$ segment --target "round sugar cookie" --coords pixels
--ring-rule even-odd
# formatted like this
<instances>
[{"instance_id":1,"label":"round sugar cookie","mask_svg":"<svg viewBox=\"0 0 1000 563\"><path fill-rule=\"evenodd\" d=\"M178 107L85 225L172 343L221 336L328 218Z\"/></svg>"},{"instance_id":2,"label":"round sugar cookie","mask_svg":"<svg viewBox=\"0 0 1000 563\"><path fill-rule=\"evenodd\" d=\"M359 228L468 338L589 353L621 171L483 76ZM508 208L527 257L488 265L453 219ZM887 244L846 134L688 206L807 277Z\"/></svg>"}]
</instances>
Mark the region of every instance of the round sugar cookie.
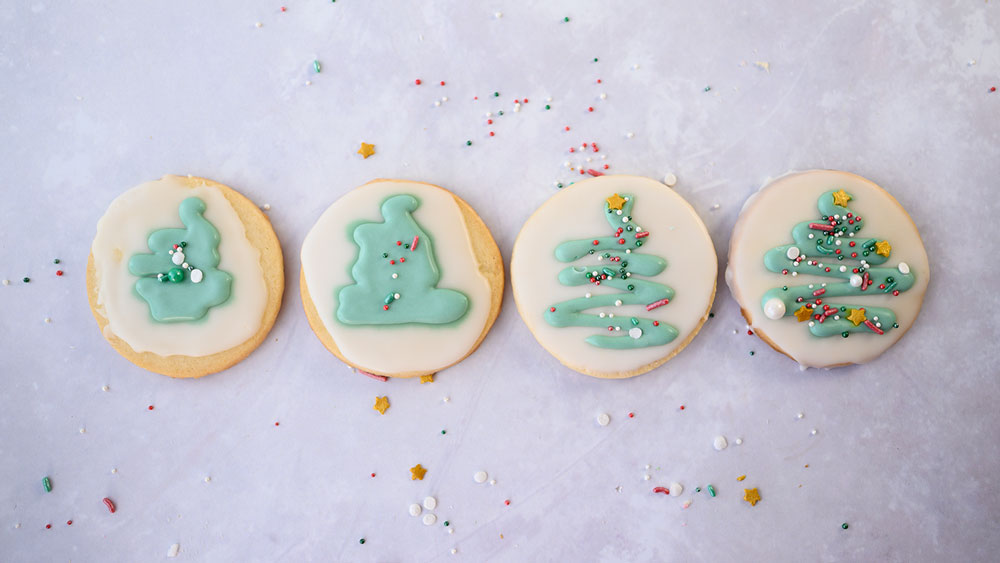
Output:
<instances>
[{"instance_id":1,"label":"round sugar cookie","mask_svg":"<svg viewBox=\"0 0 1000 563\"><path fill-rule=\"evenodd\" d=\"M105 338L124 358L145 369L174 377L198 377L221 371L241 361L260 345L271 328L279 310L284 286L283 262L280 245L267 217L250 200L227 186L203 178L167 175L161 179L136 186L115 199L98 223L88 262L86 281L90 307Z\"/></svg>"},{"instance_id":2,"label":"round sugar cookie","mask_svg":"<svg viewBox=\"0 0 1000 563\"><path fill-rule=\"evenodd\" d=\"M427 376L461 361L478 347L497 317L502 299L504 279L503 261L498 248L485 224L467 203L444 188L420 182L379 179L363 185L342 196L323 213L304 240L301 253L300 289L306 315L312 328L326 348L343 361L362 372L387 377Z\"/></svg>"},{"instance_id":3,"label":"round sugar cookie","mask_svg":"<svg viewBox=\"0 0 1000 563\"><path fill-rule=\"evenodd\" d=\"M605 175L575 183L556 194L528 219L515 242L511 263L511 283L519 312L538 342L567 367L588 375L606 378L624 378L642 374L666 362L690 342L707 318L714 298L718 265L715 250L706 228L694 209L676 192L656 181L642 177Z\"/></svg>"},{"instance_id":4,"label":"round sugar cookie","mask_svg":"<svg viewBox=\"0 0 1000 563\"><path fill-rule=\"evenodd\" d=\"M804 367L832 367L873 360L897 341L916 320L929 279L928 258L913 220L890 194L871 181L850 173L826 169L787 174L769 183L747 201L733 231L726 280L748 323L760 338Z\"/></svg>"}]
</instances>

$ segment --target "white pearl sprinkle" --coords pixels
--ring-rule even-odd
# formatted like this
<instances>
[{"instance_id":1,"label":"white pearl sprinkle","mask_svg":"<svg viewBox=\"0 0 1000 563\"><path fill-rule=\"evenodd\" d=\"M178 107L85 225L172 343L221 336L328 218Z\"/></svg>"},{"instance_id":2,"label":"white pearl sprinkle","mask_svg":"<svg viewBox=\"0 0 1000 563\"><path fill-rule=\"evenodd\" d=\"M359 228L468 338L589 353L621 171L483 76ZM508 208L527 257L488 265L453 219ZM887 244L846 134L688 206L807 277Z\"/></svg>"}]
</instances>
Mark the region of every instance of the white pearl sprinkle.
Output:
<instances>
[{"instance_id":1,"label":"white pearl sprinkle","mask_svg":"<svg viewBox=\"0 0 1000 563\"><path fill-rule=\"evenodd\" d=\"M10 280L6 279L5 278L2 282L4 286L6 286L10 285Z\"/></svg>"},{"instance_id":2,"label":"white pearl sprinkle","mask_svg":"<svg viewBox=\"0 0 1000 563\"><path fill-rule=\"evenodd\" d=\"M804 418L804 414L803 412L799 412L798 414L797 412L796 418L800 419Z\"/></svg>"},{"instance_id":3,"label":"white pearl sprinkle","mask_svg":"<svg viewBox=\"0 0 1000 563\"><path fill-rule=\"evenodd\" d=\"M622 305L622 301L620 300L616 300L614 303L615 306L620 306Z\"/></svg>"},{"instance_id":4,"label":"white pearl sprinkle","mask_svg":"<svg viewBox=\"0 0 1000 563\"><path fill-rule=\"evenodd\" d=\"M444 403L450 402L450 397L448 396L446 396L442 399Z\"/></svg>"},{"instance_id":5,"label":"white pearl sprinkle","mask_svg":"<svg viewBox=\"0 0 1000 563\"><path fill-rule=\"evenodd\" d=\"M643 479L647 481L651 479L651 475L647 474L646 473L643 477Z\"/></svg>"},{"instance_id":6,"label":"white pearl sprinkle","mask_svg":"<svg viewBox=\"0 0 1000 563\"><path fill-rule=\"evenodd\" d=\"M600 413L597 417L597 423L601 426L607 426L610 422L610 415L606 413Z\"/></svg>"},{"instance_id":7,"label":"white pearl sprinkle","mask_svg":"<svg viewBox=\"0 0 1000 563\"><path fill-rule=\"evenodd\" d=\"M638 339L642 336L643 332L639 327L634 327L629 330L629 336L634 339Z\"/></svg>"},{"instance_id":8,"label":"white pearl sprinkle","mask_svg":"<svg viewBox=\"0 0 1000 563\"><path fill-rule=\"evenodd\" d=\"M431 513L429 513L424 515L422 521L425 526L433 525L436 522L437 516Z\"/></svg>"},{"instance_id":9,"label":"white pearl sprinkle","mask_svg":"<svg viewBox=\"0 0 1000 563\"><path fill-rule=\"evenodd\" d=\"M262 209L266 211L269 210L270 210L271 207L269 203L265 203L262 207Z\"/></svg>"},{"instance_id":10,"label":"white pearl sprinkle","mask_svg":"<svg viewBox=\"0 0 1000 563\"><path fill-rule=\"evenodd\" d=\"M605 100L607 98L607 94L605 93L601 93L599 97L600 97L601 100Z\"/></svg>"},{"instance_id":11,"label":"white pearl sprinkle","mask_svg":"<svg viewBox=\"0 0 1000 563\"><path fill-rule=\"evenodd\" d=\"M473 478L476 483L483 483L488 479L488 474L484 471L478 471L474 473Z\"/></svg>"},{"instance_id":12,"label":"white pearl sprinkle","mask_svg":"<svg viewBox=\"0 0 1000 563\"><path fill-rule=\"evenodd\" d=\"M589 292L585 294L585 298L589 298L588 299L592 297L592 294Z\"/></svg>"},{"instance_id":13,"label":"white pearl sprinkle","mask_svg":"<svg viewBox=\"0 0 1000 563\"><path fill-rule=\"evenodd\" d=\"M110 389L108 385L103 385L101 390L106 392Z\"/></svg>"},{"instance_id":14,"label":"white pearl sprinkle","mask_svg":"<svg viewBox=\"0 0 1000 563\"><path fill-rule=\"evenodd\" d=\"M113 474L117 474L118 472L117 468L112 468L111 473Z\"/></svg>"},{"instance_id":15,"label":"white pearl sprinkle","mask_svg":"<svg viewBox=\"0 0 1000 563\"><path fill-rule=\"evenodd\" d=\"M816 435L818 432L818 430L816 429L812 429L810 433L812 435Z\"/></svg>"},{"instance_id":16,"label":"white pearl sprinkle","mask_svg":"<svg viewBox=\"0 0 1000 563\"><path fill-rule=\"evenodd\" d=\"M422 511L421 505L414 503L409 506L408 511L410 515L415 517L420 515Z\"/></svg>"},{"instance_id":17,"label":"white pearl sprinkle","mask_svg":"<svg viewBox=\"0 0 1000 563\"><path fill-rule=\"evenodd\" d=\"M423 504L424 508L429 509L427 510L432 510L436 508L437 504L436 498L428 496L424 499Z\"/></svg>"},{"instance_id":18,"label":"white pearl sprinkle","mask_svg":"<svg viewBox=\"0 0 1000 563\"><path fill-rule=\"evenodd\" d=\"M683 492L684 488L680 483L676 482L671 482L670 487L669 485L670 496L674 496L674 497L678 496Z\"/></svg>"},{"instance_id":19,"label":"white pearl sprinkle","mask_svg":"<svg viewBox=\"0 0 1000 563\"><path fill-rule=\"evenodd\" d=\"M79 430L80 435L81 434L84 434L86 431L86 429L81 427Z\"/></svg>"},{"instance_id":20,"label":"white pearl sprinkle","mask_svg":"<svg viewBox=\"0 0 1000 563\"><path fill-rule=\"evenodd\" d=\"M434 104L435 107L440 107L441 103L440 101L435 101Z\"/></svg>"},{"instance_id":21,"label":"white pearl sprinkle","mask_svg":"<svg viewBox=\"0 0 1000 563\"><path fill-rule=\"evenodd\" d=\"M256 22L255 25L256 28L261 28L263 26L262 22Z\"/></svg>"},{"instance_id":22,"label":"white pearl sprinkle","mask_svg":"<svg viewBox=\"0 0 1000 563\"><path fill-rule=\"evenodd\" d=\"M395 293L394 296L395 299L400 299L400 295L399 293Z\"/></svg>"},{"instance_id":23,"label":"white pearl sprinkle","mask_svg":"<svg viewBox=\"0 0 1000 563\"><path fill-rule=\"evenodd\" d=\"M793 260L799 256L800 252L799 247L792 246L787 249L786 253L786 257Z\"/></svg>"},{"instance_id":24,"label":"white pearl sprinkle","mask_svg":"<svg viewBox=\"0 0 1000 563\"><path fill-rule=\"evenodd\" d=\"M48 317L47 316L44 320L44 322L48 324L52 323L52 319Z\"/></svg>"},{"instance_id":25,"label":"white pearl sprinkle","mask_svg":"<svg viewBox=\"0 0 1000 563\"><path fill-rule=\"evenodd\" d=\"M630 139L635 137L633 136L635 136L634 132L628 131L625 136Z\"/></svg>"},{"instance_id":26,"label":"white pearl sprinkle","mask_svg":"<svg viewBox=\"0 0 1000 563\"><path fill-rule=\"evenodd\" d=\"M664 178L664 184L668 186L668 187L672 187L676 184L678 179L676 175L672 173L667 173Z\"/></svg>"},{"instance_id":27,"label":"white pearl sprinkle","mask_svg":"<svg viewBox=\"0 0 1000 563\"><path fill-rule=\"evenodd\" d=\"M503 13L498 11L499 12L495 12L494 17L497 19L499 19L503 17Z\"/></svg>"},{"instance_id":28,"label":"white pearl sprinkle","mask_svg":"<svg viewBox=\"0 0 1000 563\"><path fill-rule=\"evenodd\" d=\"M602 312L598 314L600 318L605 318L606 316L607 315L603 312Z\"/></svg>"},{"instance_id":29,"label":"white pearl sprinkle","mask_svg":"<svg viewBox=\"0 0 1000 563\"><path fill-rule=\"evenodd\" d=\"M713 447L718 451L724 450L728 447L728 443L725 437L721 435L719 435L714 438L713 443Z\"/></svg>"},{"instance_id":30,"label":"white pearl sprinkle","mask_svg":"<svg viewBox=\"0 0 1000 563\"><path fill-rule=\"evenodd\" d=\"M743 439L742 438L738 438L735 440L735 444L738 445L742 445L743 441Z\"/></svg>"},{"instance_id":31,"label":"white pearl sprinkle","mask_svg":"<svg viewBox=\"0 0 1000 563\"><path fill-rule=\"evenodd\" d=\"M391 279L396 279L398 278L398 274L397 273L393 273L391 277L393 278Z\"/></svg>"},{"instance_id":32,"label":"white pearl sprinkle","mask_svg":"<svg viewBox=\"0 0 1000 563\"><path fill-rule=\"evenodd\" d=\"M491 479L489 482L490 485L496 485L497 481L495 479Z\"/></svg>"},{"instance_id":33,"label":"white pearl sprinkle","mask_svg":"<svg viewBox=\"0 0 1000 563\"><path fill-rule=\"evenodd\" d=\"M457 548L451 548L450 553L454 555L455 554L457 553ZM449 533L452 533L453 531L454 530L449 530Z\"/></svg>"}]
</instances>

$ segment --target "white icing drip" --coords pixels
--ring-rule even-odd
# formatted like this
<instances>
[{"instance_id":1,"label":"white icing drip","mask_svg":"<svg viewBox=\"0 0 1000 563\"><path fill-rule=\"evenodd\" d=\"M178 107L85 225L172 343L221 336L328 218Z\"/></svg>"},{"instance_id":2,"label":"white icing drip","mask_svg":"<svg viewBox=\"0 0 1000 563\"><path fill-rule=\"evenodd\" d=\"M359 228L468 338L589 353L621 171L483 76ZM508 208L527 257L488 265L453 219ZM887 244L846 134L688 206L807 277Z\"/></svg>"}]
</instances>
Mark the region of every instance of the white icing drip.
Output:
<instances>
[{"instance_id":1,"label":"white icing drip","mask_svg":"<svg viewBox=\"0 0 1000 563\"><path fill-rule=\"evenodd\" d=\"M108 322L105 335L112 334L122 339L136 352L152 352L161 356L180 355L195 357L210 355L235 347L254 336L260 328L268 298L259 252L247 239L244 226L233 208L220 190L210 186L186 187L177 176L166 176L160 180L145 183L127 191L114 200L98 223L97 232L92 247L97 284L97 306ZM234 281L230 299L222 305L211 308L203 319L192 323L158 323L151 319L148 303L135 294L133 288L138 278L128 271L128 261L134 254L150 252L147 243L148 236L157 229L183 227L178 214L178 205L188 197L200 197L206 204L205 218L220 232L218 268L231 274ZM175 252L172 261L179 255L183 264L183 253Z\"/></svg>"}]
</instances>

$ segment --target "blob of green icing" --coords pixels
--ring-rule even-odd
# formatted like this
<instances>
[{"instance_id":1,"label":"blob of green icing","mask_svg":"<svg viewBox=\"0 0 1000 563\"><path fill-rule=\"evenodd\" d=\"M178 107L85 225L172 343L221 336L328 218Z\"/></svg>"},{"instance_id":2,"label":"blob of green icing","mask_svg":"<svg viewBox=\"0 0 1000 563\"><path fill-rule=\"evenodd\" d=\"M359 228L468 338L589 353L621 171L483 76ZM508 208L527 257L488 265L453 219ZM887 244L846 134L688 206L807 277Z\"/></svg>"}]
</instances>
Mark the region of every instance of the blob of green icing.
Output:
<instances>
[{"instance_id":1,"label":"blob of green icing","mask_svg":"<svg viewBox=\"0 0 1000 563\"><path fill-rule=\"evenodd\" d=\"M153 254L137 254L131 257L128 264L129 272L141 278L135 283L135 290L149 305L152 318L156 321L166 323L198 320L206 314L209 308L222 304L229 298L233 279L229 273L217 269L220 259L218 252L220 237L218 231L203 215L207 205L199 198L191 197L182 201L178 210L184 228L167 228L154 231L148 238L147 244ZM181 264L174 263L174 252L183 252Z\"/></svg>"},{"instance_id":2,"label":"blob of green icing","mask_svg":"<svg viewBox=\"0 0 1000 563\"><path fill-rule=\"evenodd\" d=\"M596 294L598 285L612 287L624 293L605 293L572 299L551 306L543 315L547 323L555 327L584 326L604 329L606 333L588 336L584 341L596 347L612 349L632 349L667 344L677 337L678 329L663 322L628 315L622 307L629 305L639 305L656 308L662 301L674 298L674 290L664 284L640 279L634 279L632 275L653 276L662 272L668 265L663 258L635 252L648 235L639 235L641 228L632 221L633 195L620 194L625 199L621 210L614 210L605 202L605 217L615 235L564 242L555 248L555 257L562 262L572 262L585 257L600 258L599 265L566 267L558 275L558 280L565 286L592 285ZM614 307L610 311L615 318L580 312L595 307Z\"/></svg>"},{"instance_id":3,"label":"blob of green icing","mask_svg":"<svg viewBox=\"0 0 1000 563\"><path fill-rule=\"evenodd\" d=\"M359 253L350 273L355 283L339 289L336 317L341 323L352 325L446 324L461 318L469 308L469 301L466 295L458 291L435 287L440 279L440 272L434 258L432 239L416 222L410 214L421 205L417 198L408 194L398 194L388 198L380 205L384 223L364 222L354 227L352 237L359 248Z\"/></svg>"},{"instance_id":4,"label":"blob of green icing","mask_svg":"<svg viewBox=\"0 0 1000 563\"><path fill-rule=\"evenodd\" d=\"M792 316L805 305L813 305L808 328L814 336L825 337L855 333L877 334L887 332L897 327L895 313L889 308L827 302L828 297L891 295L909 290L915 282L915 274L908 265L901 263L895 267L873 267L888 261L891 250L879 255L878 246L889 242L877 237L860 236L864 221L848 208L835 204L834 191L830 190L819 196L818 204L821 218L796 224L791 231L794 243L775 247L764 255L764 265L769 271L790 274L822 276L842 280L836 283L816 283L791 287L785 286L769 290L761 297L761 307L770 319ZM862 322L856 324L847 318L854 309L861 309L872 326ZM821 314L822 322L814 317ZM834 311L827 316L823 311Z\"/></svg>"}]
</instances>

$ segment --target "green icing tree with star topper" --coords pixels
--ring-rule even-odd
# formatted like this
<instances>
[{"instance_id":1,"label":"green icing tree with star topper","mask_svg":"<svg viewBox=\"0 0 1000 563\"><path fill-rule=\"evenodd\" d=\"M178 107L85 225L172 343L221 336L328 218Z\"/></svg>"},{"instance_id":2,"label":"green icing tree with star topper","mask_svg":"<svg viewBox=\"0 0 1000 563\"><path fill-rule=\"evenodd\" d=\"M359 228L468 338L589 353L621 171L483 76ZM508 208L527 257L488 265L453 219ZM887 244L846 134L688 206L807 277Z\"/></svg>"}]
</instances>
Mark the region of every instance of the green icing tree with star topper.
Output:
<instances>
[{"instance_id":1,"label":"green icing tree with star topper","mask_svg":"<svg viewBox=\"0 0 1000 563\"><path fill-rule=\"evenodd\" d=\"M662 272L667 266L666 260L660 257L636 252L651 233L642 229L631 219L635 196L615 194L607 198L604 206L606 219L613 232L611 236L565 242L556 247L555 256L560 262L573 262L582 258L594 257L601 264L582 266L570 266L560 271L558 278L563 285L574 286L590 284L595 287L603 285L620 290L620 294L604 293L576 298L553 305L543 314L547 323L555 327L581 326L607 329L605 333L588 336L585 341L593 346L616 349L632 349L666 344L677 338L678 332L676 328L660 321L621 314L619 306L643 305L648 312L667 304L674 296L674 290L664 284L642 279L634 279L633 275L654 276ZM587 308L612 307L619 312L583 313Z\"/></svg>"},{"instance_id":2,"label":"green icing tree with star topper","mask_svg":"<svg viewBox=\"0 0 1000 563\"><path fill-rule=\"evenodd\" d=\"M792 287L784 286L766 291L761 300L761 307L768 318L778 320L786 316L794 316L798 322L808 322L808 330L817 337L839 335L846 338L852 333L865 333L879 335L898 327L895 314L890 308L869 306L837 304L826 302L831 297L895 296L913 287L915 275L904 261L893 267L875 267L889 260L891 252L890 241L876 237L860 236L864 223L861 217L853 213L846 205L854 198L842 189L823 193L818 200L820 219L797 223L792 230L793 243L775 247L764 255L764 265L770 271L792 276L811 275L838 279L838 283L813 283Z\"/></svg>"}]
</instances>

